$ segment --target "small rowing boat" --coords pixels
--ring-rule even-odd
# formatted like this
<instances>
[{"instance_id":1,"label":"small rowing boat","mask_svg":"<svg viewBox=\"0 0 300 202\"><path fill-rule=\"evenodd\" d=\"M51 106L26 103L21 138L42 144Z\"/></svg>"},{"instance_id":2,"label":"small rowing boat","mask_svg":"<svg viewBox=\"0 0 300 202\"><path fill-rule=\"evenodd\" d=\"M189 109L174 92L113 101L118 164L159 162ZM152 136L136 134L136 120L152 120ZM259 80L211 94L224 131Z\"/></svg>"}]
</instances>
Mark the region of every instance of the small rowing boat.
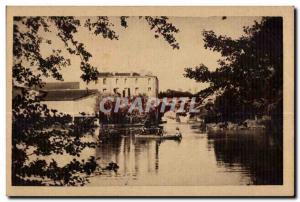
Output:
<instances>
[{"instance_id":1,"label":"small rowing boat","mask_svg":"<svg viewBox=\"0 0 300 202\"><path fill-rule=\"evenodd\" d=\"M180 135L161 135L163 136L159 135L135 135L136 138L155 139L166 139L181 140L182 138L182 136Z\"/></svg>"}]
</instances>

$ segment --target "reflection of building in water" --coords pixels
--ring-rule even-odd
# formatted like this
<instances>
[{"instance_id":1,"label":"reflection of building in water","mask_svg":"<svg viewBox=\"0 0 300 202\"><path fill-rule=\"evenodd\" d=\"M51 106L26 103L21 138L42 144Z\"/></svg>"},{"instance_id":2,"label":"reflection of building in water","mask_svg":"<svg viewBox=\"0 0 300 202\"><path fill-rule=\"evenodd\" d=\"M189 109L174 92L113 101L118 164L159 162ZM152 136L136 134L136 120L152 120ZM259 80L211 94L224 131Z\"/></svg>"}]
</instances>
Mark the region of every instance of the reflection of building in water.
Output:
<instances>
[{"instance_id":1,"label":"reflection of building in water","mask_svg":"<svg viewBox=\"0 0 300 202\"><path fill-rule=\"evenodd\" d=\"M152 173L156 172L159 168L159 142L155 140L136 140L132 137L125 137L120 139L110 140L110 141L100 145L100 146L97 150L97 157L101 157L101 163L106 164L112 161L117 163L119 166L118 174L126 177L135 177L139 175L139 173Z\"/></svg>"},{"instance_id":2,"label":"reflection of building in water","mask_svg":"<svg viewBox=\"0 0 300 202\"><path fill-rule=\"evenodd\" d=\"M124 97L128 97L136 95L146 95L150 97L157 97L158 93L158 79L156 76L147 74L146 75L142 75L138 73L116 73L104 72L99 74L98 81L94 84L90 84L90 87L98 89L102 93L116 93L120 94L120 96Z\"/></svg>"}]
</instances>

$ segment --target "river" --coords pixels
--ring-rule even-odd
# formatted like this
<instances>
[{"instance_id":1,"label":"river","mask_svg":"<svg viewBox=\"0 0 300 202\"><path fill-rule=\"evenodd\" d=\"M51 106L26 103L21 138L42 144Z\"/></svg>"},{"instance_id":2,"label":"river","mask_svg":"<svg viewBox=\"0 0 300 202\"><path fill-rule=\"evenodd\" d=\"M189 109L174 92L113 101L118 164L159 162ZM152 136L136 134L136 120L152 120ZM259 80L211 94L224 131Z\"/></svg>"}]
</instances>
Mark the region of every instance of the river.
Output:
<instances>
[{"instance_id":1,"label":"river","mask_svg":"<svg viewBox=\"0 0 300 202\"><path fill-rule=\"evenodd\" d=\"M201 132L195 124L168 123L163 125L165 130L171 134L175 132L175 128L179 127L183 135L182 141L168 140L163 141L150 139L135 139L133 134L114 139L101 143L95 152L96 157L100 157L99 164L105 165L112 161L118 163L119 167L118 172L110 171L104 172L103 174L91 178L88 186L121 185L149 186L154 185L182 185L180 186L189 185L193 186L198 185L240 185L263 184L282 184L282 152L271 135L264 134L238 135L210 137L209 135Z\"/></svg>"}]
</instances>

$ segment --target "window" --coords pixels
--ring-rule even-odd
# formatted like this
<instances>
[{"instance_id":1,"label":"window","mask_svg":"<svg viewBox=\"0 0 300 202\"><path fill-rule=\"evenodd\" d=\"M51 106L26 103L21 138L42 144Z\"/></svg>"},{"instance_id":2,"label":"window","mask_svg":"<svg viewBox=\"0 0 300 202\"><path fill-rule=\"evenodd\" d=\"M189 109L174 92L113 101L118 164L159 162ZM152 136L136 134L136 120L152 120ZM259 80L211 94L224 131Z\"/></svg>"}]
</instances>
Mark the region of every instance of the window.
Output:
<instances>
[{"instance_id":1,"label":"window","mask_svg":"<svg viewBox=\"0 0 300 202\"><path fill-rule=\"evenodd\" d=\"M148 78L148 84L150 84L151 78Z\"/></svg>"},{"instance_id":2,"label":"window","mask_svg":"<svg viewBox=\"0 0 300 202\"><path fill-rule=\"evenodd\" d=\"M118 93L119 88L114 88L113 90L115 94L119 94Z\"/></svg>"},{"instance_id":3,"label":"window","mask_svg":"<svg viewBox=\"0 0 300 202\"><path fill-rule=\"evenodd\" d=\"M135 89L135 95L137 95L139 90L139 88L137 86Z\"/></svg>"},{"instance_id":4,"label":"window","mask_svg":"<svg viewBox=\"0 0 300 202\"><path fill-rule=\"evenodd\" d=\"M148 91L151 91L151 87L148 87Z\"/></svg>"},{"instance_id":5,"label":"window","mask_svg":"<svg viewBox=\"0 0 300 202\"><path fill-rule=\"evenodd\" d=\"M126 84L127 80L127 78L124 79L124 84Z\"/></svg>"},{"instance_id":6,"label":"window","mask_svg":"<svg viewBox=\"0 0 300 202\"><path fill-rule=\"evenodd\" d=\"M105 86L106 82L106 78L103 78L103 83Z\"/></svg>"}]
</instances>

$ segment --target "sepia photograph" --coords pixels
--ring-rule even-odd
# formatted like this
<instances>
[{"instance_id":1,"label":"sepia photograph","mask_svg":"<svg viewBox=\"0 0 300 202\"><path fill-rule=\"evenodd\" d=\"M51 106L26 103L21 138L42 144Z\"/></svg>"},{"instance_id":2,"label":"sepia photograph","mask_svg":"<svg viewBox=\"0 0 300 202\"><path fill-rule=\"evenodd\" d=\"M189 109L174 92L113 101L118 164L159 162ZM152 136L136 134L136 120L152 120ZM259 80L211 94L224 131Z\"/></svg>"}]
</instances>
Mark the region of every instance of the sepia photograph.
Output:
<instances>
[{"instance_id":1,"label":"sepia photograph","mask_svg":"<svg viewBox=\"0 0 300 202\"><path fill-rule=\"evenodd\" d=\"M8 196L43 196L47 195L68 196L223 196L294 196L294 75L293 7L234 7L230 8L218 7L175 7L76 7L7 7L7 176Z\"/></svg>"}]
</instances>

